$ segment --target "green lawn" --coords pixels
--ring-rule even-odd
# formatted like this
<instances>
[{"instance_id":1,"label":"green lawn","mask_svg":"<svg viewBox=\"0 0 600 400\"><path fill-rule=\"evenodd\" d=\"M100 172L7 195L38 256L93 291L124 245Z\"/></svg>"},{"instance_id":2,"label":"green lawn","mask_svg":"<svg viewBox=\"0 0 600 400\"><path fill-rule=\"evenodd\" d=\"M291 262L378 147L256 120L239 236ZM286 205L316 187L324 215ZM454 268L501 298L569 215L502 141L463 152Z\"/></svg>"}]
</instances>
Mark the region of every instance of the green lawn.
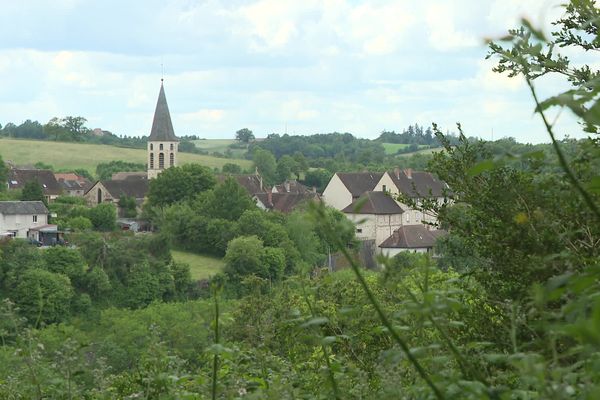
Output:
<instances>
[{"instance_id":1,"label":"green lawn","mask_svg":"<svg viewBox=\"0 0 600 400\"><path fill-rule=\"evenodd\" d=\"M430 154L432 153L441 151L443 149L440 147L438 148L428 148L409 153L404 153L396 155L399 157L409 157L416 154Z\"/></svg>"},{"instance_id":2,"label":"green lawn","mask_svg":"<svg viewBox=\"0 0 600 400\"><path fill-rule=\"evenodd\" d=\"M388 155L392 155L397 153L398 151L410 146L409 144L391 143L381 143L384 148L386 154ZM419 145L419 148L423 148L428 147L425 145Z\"/></svg>"},{"instance_id":3,"label":"green lawn","mask_svg":"<svg viewBox=\"0 0 600 400\"><path fill-rule=\"evenodd\" d=\"M117 160L146 163L147 150L141 149L123 148L114 146L78 143L8 139L0 139L0 154L5 161L9 160L19 165L32 165L39 161L53 166L56 169L68 169L83 168L95 174L96 164ZM185 153L179 153L179 164L196 163L213 168L220 168L227 163L239 164L243 168L248 168L252 165L250 160L220 158L204 155Z\"/></svg>"},{"instance_id":4,"label":"green lawn","mask_svg":"<svg viewBox=\"0 0 600 400\"><path fill-rule=\"evenodd\" d=\"M189 264L192 277L195 280L200 280L209 278L219 272L221 272L224 266L224 260L210 256L206 256L188 252L172 250L171 253L175 261Z\"/></svg>"}]
</instances>

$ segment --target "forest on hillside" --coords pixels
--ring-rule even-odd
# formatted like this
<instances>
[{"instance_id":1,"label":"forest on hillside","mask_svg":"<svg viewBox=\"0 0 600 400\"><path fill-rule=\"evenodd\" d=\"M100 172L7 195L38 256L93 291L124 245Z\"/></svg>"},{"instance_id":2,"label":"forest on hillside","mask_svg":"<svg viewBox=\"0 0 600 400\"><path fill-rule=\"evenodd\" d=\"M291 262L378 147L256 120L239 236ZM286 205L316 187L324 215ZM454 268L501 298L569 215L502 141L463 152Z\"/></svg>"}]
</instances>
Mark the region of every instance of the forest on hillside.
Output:
<instances>
[{"instance_id":1,"label":"forest on hillside","mask_svg":"<svg viewBox=\"0 0 600 400\"><path fill-rule=\"evenodd\" d=\"M600 396L600 74L593 66L571 64L571 55L600 50L600 11L593 0L570 0L550 37L526 20L504 38L490 43L488 56L497 62L494 71L524 80L531 93L531 106L551 142L543 147L518 145L511 139L488 143L468 138L460 125L452 138L434 123L430 129L441 149L428 157L428 168L452 188L447 201L413 204L436 215L440 226L450 233L437 243L439 257L408 253L378 260L382 268L369 271L359 264L353 225L338 211L315 204L286 215L260 211L233 178L218 182L212 170L195 164L167 169L152 182L144 215L157 228L157 234L135 235L115 230L113 205L102 204L89 211L75 200L58 202L56 211L68 221L79 221L70 239L75 246L40 250L18 240L0 244L0 399L489 399L594 399ZM207 281L193 282L189 265L176 262L171 255L172 248L224 256L224 270ZM559 109L576 115L588 139L559 141L550 115ZM538 94L546 76L570 84L569 90L543 100ZM255 151L272 165L287 155L300 165L302 158L267 146ZM366 143L342 156L359 163L365 150L379 157L380 151ZM348 268L334 272L325 267L332 251L343 257ZM345 141L345 134L325 139Z\"/></svg>"}]
</instances>

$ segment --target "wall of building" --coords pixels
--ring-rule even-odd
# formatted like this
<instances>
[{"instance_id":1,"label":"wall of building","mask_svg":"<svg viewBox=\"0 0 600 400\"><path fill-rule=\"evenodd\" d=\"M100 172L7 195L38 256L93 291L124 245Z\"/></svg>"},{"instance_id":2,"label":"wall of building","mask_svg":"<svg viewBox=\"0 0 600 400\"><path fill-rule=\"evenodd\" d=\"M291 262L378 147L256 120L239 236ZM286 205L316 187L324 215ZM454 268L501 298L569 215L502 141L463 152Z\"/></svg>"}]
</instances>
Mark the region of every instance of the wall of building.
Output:
<instances>
[{"instance_id":1,"label":"wall of building","mask_svg":"<svg viewBox=\"0 0 600 400\"><path fill-rule=\"evenodd\" d=\"M352 203L353 200L352 195L340 179L336 173L334 175L328 184L323 193L322 198L326 205L334 208L338 210L341 210Z\"/></svg>"},{"instance_id":2,"label":"wall of building","mask_svg":"<svg viewBox=\"0 0 600 400\"><path fill-rule=\"evenodd\" d=\"M360 240L372 240L375 242L375 246L377 247L390 236L397 229L402 225L402 214L381 215L367 214L345 214L356 226L356 237Z\"/></svg>"},{"instance_id":3,"label":"wall of building","mask_svg":"<svg viewBox=\"0 0 600 400\"><path fill-rule=\"evenodd\" d=\"M101 202L114 202L115 200L106 189L101 182L97 182L84 196L85 199L88 205L94 207L99 204L98 199L98 190L101 190Z\"/></svg>"},{"instance_id":4,"label":"wall of building","mask_svg":"<svg viewBox=\"0 0 600 400\"><path fill-rule=\"evenodd\" d=\"M49 224L48 223L48 216L45 214L35 214L38 217L36 222L33 221L34 214L1 215L0 213L0 231L5 232L11 232L16 231L16 238L27 238L27 234L29 229Z\"/></svg>"},{"instance_id":5,"label":"wall of building","mask_svg":"<svg viewBox=\"0 0 600 400\"><path fill-rule=\"evenodd\" d=\"M147 147L147 154L148 176L149 179L155 178L163 170L169 168L169 167L178 165L178 142L158 142L154 141L152 142L148 142ZM160 168L160 153L164 154L164 163L163 168ZM171 165L171 155L173 158L173 162Z\"/></svg>"}]
</instances>

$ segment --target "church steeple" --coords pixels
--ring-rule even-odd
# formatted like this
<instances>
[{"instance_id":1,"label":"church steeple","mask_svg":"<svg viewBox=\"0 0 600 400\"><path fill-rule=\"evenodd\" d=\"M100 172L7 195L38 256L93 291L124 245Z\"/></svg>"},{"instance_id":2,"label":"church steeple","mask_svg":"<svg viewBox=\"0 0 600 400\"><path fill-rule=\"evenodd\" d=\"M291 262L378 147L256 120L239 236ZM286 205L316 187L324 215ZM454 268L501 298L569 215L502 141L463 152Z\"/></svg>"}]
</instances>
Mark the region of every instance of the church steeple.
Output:
<instances>
[{"instance_id":1,"label":"church steeple","mask_svg":"<svg viewBox=\"0 0 600 400\"><path fill-rule=\"evenodd\" d=\"M161 85L156 107L150 135L148 141L148 179L154 178L165 169L177 165L178 138L175 135L168 107L164 90L163 80L161 78Z\"/></svg>"},{"instance_id":2,"label":"church steeple","mask_svg":"<svg viewBox=\"0 0 600 400\"><path fill-rule=\"evenodd\" d=\"M156 107L151 131L149 141L179 141L175 135L166 98L163 83L161 78L161 85Z\"/></svg>"}]
</instances>

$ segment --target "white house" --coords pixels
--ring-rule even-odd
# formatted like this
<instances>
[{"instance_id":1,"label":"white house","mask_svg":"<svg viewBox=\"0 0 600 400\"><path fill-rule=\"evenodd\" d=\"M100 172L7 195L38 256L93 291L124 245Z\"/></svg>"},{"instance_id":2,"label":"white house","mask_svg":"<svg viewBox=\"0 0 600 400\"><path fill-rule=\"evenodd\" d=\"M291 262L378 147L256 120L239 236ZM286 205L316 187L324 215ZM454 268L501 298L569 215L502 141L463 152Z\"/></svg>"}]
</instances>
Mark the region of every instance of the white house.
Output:
<instances>
[{"instance_id":1,"label":"white house","mask_svg":"<svg viewBox=\"0 0 600 400\"><path fill-rule=\"evenodd\" d=\"M338 210L342 210L367 191L374 191L376 186L380 181L384 173L378 172L361 172L357 173L335 173L329 182L322 195L322 198L325 204Z\"/></svg>"},{"instance_id":2,"label":"white house","mask_svg":"<svg viewBox=\"0 0 600 400\"><path fill-rule=\"evenodd\" d=\"M342 210L351 221L355 223L356 227L356 237L360 240L373 240L377 247L383 242L397 229L401 227L402 223L402 215L404 211L400 205L388 194L384 192L377 192L369 191L364 194Z\"/></svg>"},{"instance_id":3,"label":"white house","mask_svg":"<svg viewBox=\"0 0 600 400\"><path fill-rule=\"evenodd\" d=\"M0 236L9 236L19 238L31 238L39 241L39 231L45 229L56 229L56 225L48 225L48 210L42 201L0 201Z\"/></svg>"}]
</instances>

